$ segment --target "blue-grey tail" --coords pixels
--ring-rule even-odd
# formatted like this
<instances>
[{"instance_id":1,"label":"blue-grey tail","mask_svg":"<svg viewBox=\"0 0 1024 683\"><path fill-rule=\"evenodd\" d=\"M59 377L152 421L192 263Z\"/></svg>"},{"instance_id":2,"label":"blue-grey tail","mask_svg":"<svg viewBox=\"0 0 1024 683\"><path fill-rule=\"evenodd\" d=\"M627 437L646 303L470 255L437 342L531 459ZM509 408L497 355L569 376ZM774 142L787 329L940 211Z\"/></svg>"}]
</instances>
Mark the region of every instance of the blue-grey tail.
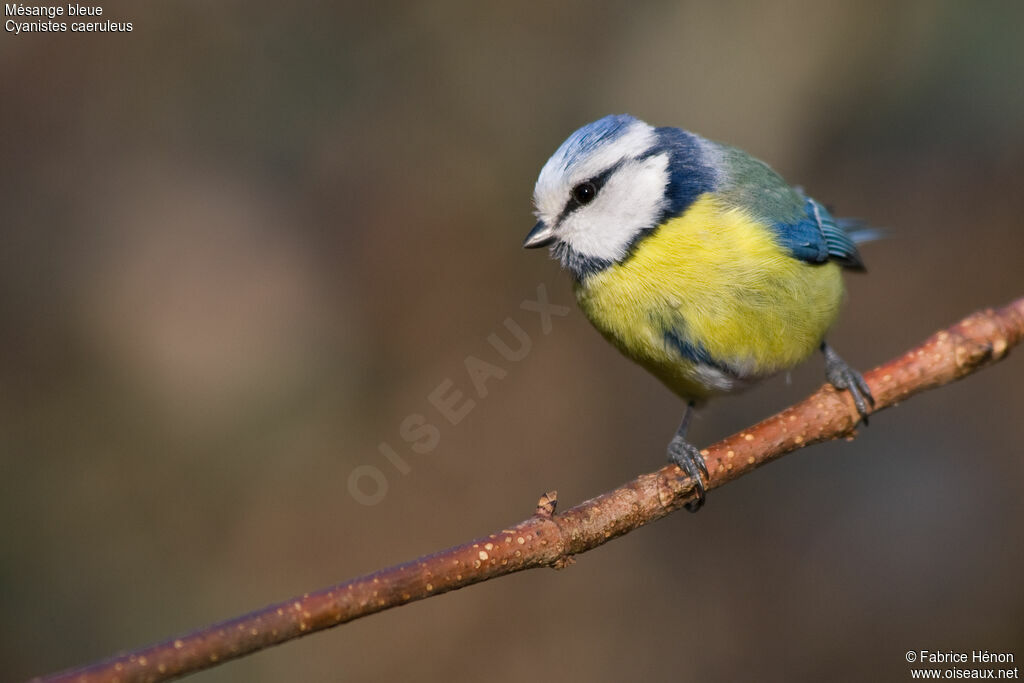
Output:
<instances>
[{"instance_id":1,"label":"blue-grey tail","mask_svg":"<svg viewBox=\"0 0 1024 683\"><path fill-rule=\"evenodd\" d=\"M772 226L781 244L796 258L816 264L832 261L847 269L866 271L856 244L882 237L882 231L867 227L862 221L855 219L836 219L823 205L801 193L804 202L803 217L795 221L783 221Z\"/></svg>"},{"instance_id":2,"label":"blue-grey tail","mask_svg":"<svg viewBox=\"0 0 1024 683\"><path fill-rule=\"evenodd\" d=\"M847 218L840 218L835 220L839 227L845 231L850 240L856 244L859 244L885 238L888 234L886 230L879 228L867 225L865 221L861 219Z\"/></svg>"},{"instance_id":3,"label":"blue-grey tail","mask_svg":"<svg viewBox=\"0 0 1024 683\"><path fill-rule=\"evenodd\" d=\"M824 260L831 260L850 270L865 271L866 269L856 246L856 242L849 227L855 219L835 219L824 206L810 198L805 198L805 212L810 222L816 226L822 240L818 247L824 247L825 255Z\"/></svg>"},{"instance_id":4,"label":"blue-grey tail","mask_svg":"<svg viewBox=\"0 0 1024 683\"><path fill-rule=\"evenodd\" d=\"M836 259L843 267L852 270L863 272L867 270L858 250L855 245L883 238L886 234L884 230L867 225L864 220L851 218L838 218L833 220L837 229L842 232L843 242L850 247L844 251L843 258Z\"/></svg>"}]
</instances>

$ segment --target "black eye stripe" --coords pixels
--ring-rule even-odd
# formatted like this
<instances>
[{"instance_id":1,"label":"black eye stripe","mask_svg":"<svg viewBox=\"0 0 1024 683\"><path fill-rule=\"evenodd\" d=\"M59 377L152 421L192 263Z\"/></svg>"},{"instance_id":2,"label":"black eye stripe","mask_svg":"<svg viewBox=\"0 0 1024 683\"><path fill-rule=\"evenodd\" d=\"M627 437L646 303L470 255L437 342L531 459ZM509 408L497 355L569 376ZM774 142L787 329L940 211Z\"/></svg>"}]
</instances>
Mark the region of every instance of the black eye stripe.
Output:
<instances>
[{"instance_id":1,"label":"black eye stripe","mask_svg":"<svg viewBox=\"0 0 1024 683\"><path fill-rule=\"evenodd\" d=\"M624 161L620 161L597 175L574 186L570 192L570 196L556 222L560 222L568 215L582 206L593 201L613 174L623 165ZM583 196L578 196L578 191L583 191ZM593 188L592 194L585 188Z\"/></svg>"}]
</instances>

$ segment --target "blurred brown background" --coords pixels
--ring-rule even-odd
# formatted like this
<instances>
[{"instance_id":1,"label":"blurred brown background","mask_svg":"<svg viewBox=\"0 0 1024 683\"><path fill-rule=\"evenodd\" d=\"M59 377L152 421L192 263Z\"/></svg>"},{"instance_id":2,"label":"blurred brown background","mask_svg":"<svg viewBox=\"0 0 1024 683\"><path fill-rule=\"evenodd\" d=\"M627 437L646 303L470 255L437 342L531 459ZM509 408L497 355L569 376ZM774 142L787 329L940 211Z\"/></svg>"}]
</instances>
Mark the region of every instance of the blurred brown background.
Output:
<instances>
[{"instance_id":1,"label":"blurred brown background","mask_svg":"<svg viewBox=\"0 0 1024 683\"><path fill-rule=\"evenodd\" d=\"M132 34L0 35L0 633L0 672L8 680L80 664L475 537L528 516L540 492L556 488L567 506L661 465L682 405L652 378L617 355L574 309L543 336L537 316L518 307L543 283L555 304L572 304L569 279L544 254L522 251L536 172L569 131L606 113L629 112L658 125L677 125L744 147L825 202L891 230L891 239L864 247L870 274L848 276L849 304L831 342L849 361L867 370L970 312L1024 295L1024 4L944 2L551 4L266 2L105 3L103 18L134 22ZM1024 468L1020 432L1024 352L1002 364L876 417L855 442L827 444L793 455L714 493L699 515L678 514L584 556L567 572L530 571L375 616L197 675L195 681L489 680L909 680L908 649L1024 651ZM713 402L692 428L695 442L710 443L800 398L824 381L817 359L742 396ZM446 378L475 399L463 362L471 354L507 369L458 426L445 422L426 398ZM485 341L509 316L531 334L532 349L519 363L504 362ZM378 505L362 505L349 494L348 476L360 464L378 468L389 486ZM414 412L441 428L439 447L423 456L403 443L399 425ZM376 448L388 442L412 468L403 476Z\"/></svg>"}]
</instances>

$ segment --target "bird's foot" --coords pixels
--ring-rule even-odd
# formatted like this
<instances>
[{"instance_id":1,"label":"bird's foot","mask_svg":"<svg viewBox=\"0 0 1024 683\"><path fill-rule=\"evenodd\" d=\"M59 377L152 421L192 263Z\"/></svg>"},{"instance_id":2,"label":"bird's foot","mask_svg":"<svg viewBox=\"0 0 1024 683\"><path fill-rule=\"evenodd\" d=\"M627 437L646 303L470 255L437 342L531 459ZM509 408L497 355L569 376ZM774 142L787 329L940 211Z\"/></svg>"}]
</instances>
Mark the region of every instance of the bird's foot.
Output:
<instances>
[{"instance_id":1,"label":"bird's foot","mask_svg":"<svg viewBox=\"0 0 1024 683\"><path fill-rule=\"evenodd\" d=\"M686 509L693 513L699 510L706 500L706 489L701 474L705 479L710 477L703 456L698 448L681 437L676 435L671 441L668 447L668 460L680 468L694 483L694 489L697 494L697 499L685 504Z\"/></svg>"},{"instance_id":2,"label":"bird's foot","mask_svg":"<svg viewBox=\"0 0 1024 683\"><path fill-rule=\"evenodd\" d=\"M822 350L825 356L825 367L827 380L838 390L847 390L851 395L855 405L865 425L868 425L868 417L875 404L875 402L870 390L861 373L850 366L829 346L823 343Z\"/></svg>"}]
</instances>

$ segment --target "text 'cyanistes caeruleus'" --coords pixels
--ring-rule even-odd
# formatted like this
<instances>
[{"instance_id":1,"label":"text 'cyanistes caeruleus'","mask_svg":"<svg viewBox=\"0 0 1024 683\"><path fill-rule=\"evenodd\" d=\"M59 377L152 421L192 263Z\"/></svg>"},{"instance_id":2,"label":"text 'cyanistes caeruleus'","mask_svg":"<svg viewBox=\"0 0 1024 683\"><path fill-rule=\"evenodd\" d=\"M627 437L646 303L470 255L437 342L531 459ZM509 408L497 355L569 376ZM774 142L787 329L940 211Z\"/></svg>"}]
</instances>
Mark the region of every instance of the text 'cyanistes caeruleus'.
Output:
<instances>
[{"instance_id":1,"label":"text 'cyanistes caeruleus'","mask_svg":"<svg viewBox=\"0 0 1024 683\"><path fill-rule=\"evenodd\" d=\"M837 316L843 295L841 268L864 270L855 242L875 236L871 230L848 231L856 222L833 219L825 207L785 182L773 169L742 151L676 128L651 126L629 115L604 117L575 131L543 166L534 189L537 223L524 242L525 248L552 246L552 253L574 277L577 301L588 318L620 351L650 371L687 402L685 415L668 449L669 459L695 480L699 498L689 508L698 509L704 500L707 470L699 450L684 438L694 406L713 394L732 391L802 362L819 348L824 352L827 378L836 388L848 390L865 421L874 399L860 374L846 364L823 340Z\"/></svg>"}]
</instances>

